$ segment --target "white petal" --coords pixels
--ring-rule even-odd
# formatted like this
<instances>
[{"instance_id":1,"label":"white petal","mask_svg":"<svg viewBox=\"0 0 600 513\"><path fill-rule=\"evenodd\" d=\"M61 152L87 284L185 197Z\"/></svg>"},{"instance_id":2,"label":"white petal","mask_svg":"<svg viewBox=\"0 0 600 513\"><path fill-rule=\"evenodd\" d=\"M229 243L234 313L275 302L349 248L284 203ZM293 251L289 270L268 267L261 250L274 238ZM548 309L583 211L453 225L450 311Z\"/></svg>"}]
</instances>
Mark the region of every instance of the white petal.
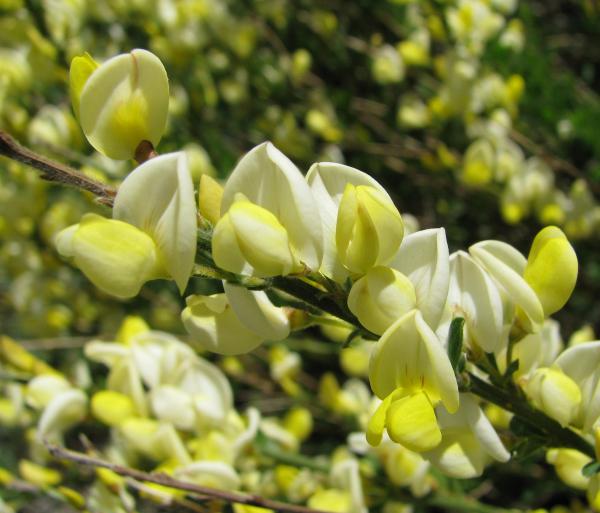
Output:
<instances>
[{"instance_id":1,"label":"white petal","mask_svg":"<svg viewBox=\"0 0 600 513\"><path fill-rule=\"evenodd\" d=\"M124 359L115 364L108 376L107 383L107 389L119 392L129 396L133 401L136 407L137 413L141 416L147 416L147 407L145 394L141 379L135 365L131 359Z\"/></svg>"},{"instance_id":2,"label":"white petal","mask_svg":"<svg viewBox=\"0 0 600 513\"><path fill-rule=\"evenodd\" d=\"M39 409L46 407L53 398L71 388L70 384L62 375L56 374L42 374L31 379L27 385L26 390L26 403L34 408Z\"/></svg>"},{"instance_id":3,"label":"white petal","mask_svg":"<svg viewBox=\"0 0 600 513\"><path fill-rule=\"evenodd\" d=\"M251 407L246 411L247 421L247 428L235 439L234 446L234 450L236 453L241 451L255 439L258 432L261 418L261 412L255 408Z\"/></svg>"},{"instance_id":4,"label":"white petal","mask_svg":"<svg viewBox=\"0 0 600 513\"><path fill-rule=\"evenodd\" d=\"M188 361L174 385L182 391L188 394L193 398L194 408L203 420L213 423L222 423L233 406L233 394L228 380L220 369L206 360L197 357Z\"/></svg>"},{"instance_id":5,"label":"white petal","mask_svg":"<svg viewBox=\"0 0 600 513\"><path fill-rule=\"evenodd\" d=\"M469 248L469 253L492 277L506 292L510 300L523 309L531 323L531 330L535 332L540 330L544 319L543 308L537 296L533 290L522 277L526 263L525 257L509 244L493 240L478 242Z\"/></svg>"},{"instance_id":6,"label":"white petal","mask_svg":"<svg viewBox=\"0 0 600 513\"><path fill-rule=\"evenodd\" d=\"M154 414L160 420L172 423L177 428L183 430L190 430L194 428L196 418L192 406L192 401L189 395L172 385L162 385L151 391L150 400Z\"/></svg>"},{"instance_id":7,"label":"white petal","mask_svg":"<svg viewBox=\"0 0 600 513\"><path fill-rule=\"evenodd\" d=\"M83 420L87 412L87 396L81 391L76 389L72 389L62 392L53 398L43 412L38 424L38 436L42 439L56 440L56 438L61 436L66 430Z\"/></svg>"},{"instance_id":8,"label":"white petal","mask_svg":"<svg viewBox=\"0 0 600 513\"><path fill-rule=\"evenodd\" d=\"M501 298L496 286L491 279L475 262L467 253L460 251L450 256L450 265L451 275L448 299L449 308L459 315L464 314L469 334L477 345L489 353L498 351L505 340L503 336L503 307Z\"/></svg>"},{"instance_id":9,"label":"white petal","mask_svg":"<svg viewBox=\"0 0 600 513\"><path fill-rule=\"evenodd\" d=\"M600 416L600 341L593 341L567 348L564 352L559 355L554 364L563 369L563 372L579 385L582 395L581 410L578 416L578 422L584 431L589 431Z\"/></svg>"},{"instance_id":10,"label":"white petal","mask_svg":"<svg viewBox=\"0 0 600 513\"><path fill-rule=\"evenodd\" d=\"M244 326L261 337L266 340L283 340L289 335L290 329L289 320L283 309L275 306L271 303L264 291L251 291L239 286L224 282L223 284L225 293L230 304L237 317Z\"/></svg>"},{"instance_id":11,"label":"white petal","mask_svg":"<svg viewBox=\"0 0 600 513\"><path fill-rule=\"evenodd\" d=\"M187 162L187 157L183 151L159 156L151 159L136 168L122 183L115 198L113 210L113 217L136 226L150 235L158 246L167 270L176 282L181 292L185 289L192 270L196 251L197 231L197 220L195 198L193 185Z\"/></svg>"},{"instance_id":12,"label":"white petal","mask_svg":"<svg viewBox=\"0 0 600 513\"><path fill-rule=\"evenodd\" d=\"M417 306L422 313L424 319L434 330L440 321L447 297L449 284L449 252L444 228L418 231L405 237L397 254L392 261L389 266L405 274L412 282L415 287Z\"/></svg>"},{"instance_id":13,"label":"white petal","mask_svg":"<svg viewBox=\"0 0 600 513\"><path fill-rule=\"evenodd\" d=\"M367 513L368 511L365 505L361 479L360 475L359 466L357 461L349 458L336 463L332 467L330 475L331 483L334 487L349 492L351 499L351 507L350 511L353 513Z\"/></svg>"},{"instance_id":14,"label":"white petal","mask_svg":"<svg viewBox=\"0 0 600 513\"><path fill-rule=\"evenodd\" d=\"M510 459L510 453L506 450L494 428L474 399L470 394L461 394L460 399L460 408L464 409L467 422L476 437L489 455L498 461L505 462Z\"/></svg>"},{"instance_id":15,"label":"white petal","mask_svg":"<svg viewBox=\"0 0 600 513\"><path fill-rule=\"evenodd\" d=\"M186 299L187 307L182 311L181 318L185 328L193 338L193 343L209 351L225 355L234 355L248 353L262 343L264 339L243 325L238 318L229 304L225 294L218 294L213 296L190 296Z\"/></svg>"},{"instance_id":16,"label":"white petal","mask_svg":"<svg viewBox=\"0 0 600 513\"><path fill-rule=\"evenodd\" d=\"M175 478L201 485L213 487L225 490L236 490L241 486L241 482L237 473L232 466L220 461L196 461L183 467L177 468L174 474Z\"/></svg>"},{"instance_id":17,"label":"white petal","mask_svg":"<svg viewBox=\"0 0 600 513\"><path fill-rule=\"evenodd\" d=\"M234 201L235 193L242 193L252 202L272 212L287 230L291 244L298 256L310 269L317 270L320 266L323 254L323 237L318 206L303 176L297 168L285 155L269 142L255 147L240 160L230 176L224 188L221 206L221 215L225 214Z\"/></svg>"},{"instance_id":18,"label":"white petal","mask_svg":"<svg viewBox=\"0 0 600 513\"><path fill-rule=\"evenodd\" d=\"M111 367L123 358L130 354L130 348L122 344L94 340L86 344L84 350L85 356L89 359L96 362L102 363L107 366Z\"/></svg>"}]
</instances>

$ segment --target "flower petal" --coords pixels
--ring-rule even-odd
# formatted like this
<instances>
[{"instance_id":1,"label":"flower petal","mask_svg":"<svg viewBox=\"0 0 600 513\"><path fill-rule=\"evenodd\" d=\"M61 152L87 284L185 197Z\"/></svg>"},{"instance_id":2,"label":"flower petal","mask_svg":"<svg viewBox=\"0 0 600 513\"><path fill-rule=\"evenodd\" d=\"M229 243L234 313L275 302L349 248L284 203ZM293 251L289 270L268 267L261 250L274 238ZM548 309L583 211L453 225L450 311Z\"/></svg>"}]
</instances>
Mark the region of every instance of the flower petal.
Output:
<instances>
[{"instance_id":1,"label":"flower petal","mask_svg":"<svg viewBox=\"0 0 600 513\"><path fill-rule=\"evenodd\" d=\"M92 72L81 91L79 107L79 115L82 128L86 136L94 148L113 159L122 160L133 158L138 144L146 140L157 146L165 129L168 111L169 91L167 74L160 60L147 50L135 49L131 53L119 55L108 60Z\"/></svg>"},{"instance_id":2,"label":"flower petal","mask_svg":"<svg viewBox=\"0 0 600 513\"><path fill-rule=\"evenodd\" d=\"M371 355L369 377L372 389L378 397L383 398L400 386L410 392L424 390L433 404L441 400L449 411L456 411L459 403L457 382L451 365L444 348L435 334L424 320L418 310L412 310L394 323L381 337Z\"/></svg>"},{"instance_id":3,"label":"flower petal","mask_svg":"<svg viewBox=\"0 0 600 513\"><path fill-rule=\"evenodd\" d=\"M335 163L321 162L312 165L305 177L318 204L323 227L324 247L324 253L321 271L327 276L339 282L343 282L348 273L339 260L336 248L336 227L338 210L346 185L351 184L355 186L364 185L372 187L378 190L392 201L388 194L378 182L367 174L349 166Z\"/></svg>"},{"instance_id":4,"label":"flower petal","mask_svg":"<svg viewBox=\"0 0 600 513\"><path fill-rule=\"evenodd\" d=\"M230 176L224 188L221 206L221 215L225 214L234 202L236 193L242 193L249 201L268 210L276 216L288 233L291 245L301 261L312 270L319 269L323 253L323 237L318 207L307 184L299 170L285 155L269 142L255 147L240 160Z\"/></svg>"},{"instance_id":5,"label":"flower petal","mask_svg":"<svg viewBox=\"0 0 600 513\"><path fill-rule=\"evenodd\" d=\"M197 233L196 208L194 190L187 162L187 157L183 151L159 156L151 159L136 168L122 183L115 198L113 213L115 219L125 221L139 228L150 235L158 247L168 273L174 278L182 294L186 286L193 267L196 250Z\"/></svg>"},{"instance_id":6,"label":"flower petal","mask_svg":"<svg viewBox=\"0 0 600 513\"><path fill-rule=\"evenodd\" d=\"M449 252L444 228L419 231L409 235L403 240L399 250L389 265L407 276L412 282L415 288L417 302L417 306L422 313L423 317L432 329L436 328L440 320L447 297L449 284Z\"/></svg>"}]
</instances>

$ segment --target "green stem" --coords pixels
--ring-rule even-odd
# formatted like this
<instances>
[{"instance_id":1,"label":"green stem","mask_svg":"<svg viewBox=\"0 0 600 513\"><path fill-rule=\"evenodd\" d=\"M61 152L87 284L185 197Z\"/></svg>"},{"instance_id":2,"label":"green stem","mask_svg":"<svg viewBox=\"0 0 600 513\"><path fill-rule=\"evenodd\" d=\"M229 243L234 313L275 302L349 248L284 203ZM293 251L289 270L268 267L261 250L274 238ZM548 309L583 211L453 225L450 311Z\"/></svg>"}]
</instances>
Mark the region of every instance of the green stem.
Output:
<instances>
[{"instance_id":1,"label":"green stem","mask_svg":"<svg viewBox=\"0 0 600 513\"><path fill-rule=\"evenodd\" d=\"M328 464L320 462L314 458L291 452L282 450L274 444L267 441L266 442L258 444L259 449L262 454L271 458L280 463L291 465L297 467L304 467L315 471L327 473L331 470Z\"/></svg>"},{"instance_id":2,"label":"green stem","mask_svg":"<svg viewBox=\"0 0 600 513\"><path fill-rule=\"evenodd\" d=\"M552 447L562 447L575 449L595 459L595 451L593 445L569 428L562 427L559 423L542 412L534 408L522 398L516 389L503 389L489 383L469 373L470 385L466 390L496 405L513 413L522 421L537 431L542 431L547 437L547 446Z\"/></svg>"},{"instance_id":3,"label":"green stem","mask_svg":"<svg viewBox=\"0 0 600 513\"><path fill-rule=\"evenodd\" d=\"M274 287L295 297L310 305L315 307L322 311L330 314L350 324L359 328L361 337L376 340L379 338L377 335L363 328L358 320L348 309L343 307L327 293L301 279L291 276L279 276L271 279L271 282Z\"/></svg>"}]
</instances>

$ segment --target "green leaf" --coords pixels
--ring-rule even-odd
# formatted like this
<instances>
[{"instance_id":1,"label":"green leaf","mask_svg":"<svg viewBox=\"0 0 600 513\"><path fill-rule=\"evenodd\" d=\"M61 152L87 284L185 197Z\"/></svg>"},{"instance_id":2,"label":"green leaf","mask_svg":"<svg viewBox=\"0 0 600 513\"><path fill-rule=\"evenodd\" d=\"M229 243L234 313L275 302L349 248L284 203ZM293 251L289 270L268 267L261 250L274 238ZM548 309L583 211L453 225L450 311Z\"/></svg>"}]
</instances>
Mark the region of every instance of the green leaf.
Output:
<instances>
[{"instance_id":1,"label":"green leaf","mask_svg":"<svg viewBox=\"0 0 600 513\"><path fill-rule=\"evenodd\" d=\"M463 329L465 320L461 317L457 317L451 322L448 339L448 354L452 367L456 372L459 366L462 352L463 338Z\"/></svg>"},{"instance_id":2,"label":"green leaf","mask_svg":"<svg viewBox=\"0 0 600 513\"><path fill-rule=\"evenodd\" d=\"M590 478L595 474L599 472L600 472L600 462L596 461L592 461L583 467L581 472L583 476Z\"/></svg>"}]
</instances>

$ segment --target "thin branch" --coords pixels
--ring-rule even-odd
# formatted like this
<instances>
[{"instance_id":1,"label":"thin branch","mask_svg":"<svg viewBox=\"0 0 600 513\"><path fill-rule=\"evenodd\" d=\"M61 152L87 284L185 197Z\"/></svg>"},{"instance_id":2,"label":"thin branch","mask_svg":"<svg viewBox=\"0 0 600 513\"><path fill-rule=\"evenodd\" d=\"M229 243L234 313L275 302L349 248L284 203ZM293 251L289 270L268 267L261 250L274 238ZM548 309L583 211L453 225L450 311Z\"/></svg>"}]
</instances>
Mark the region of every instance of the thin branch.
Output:
<instances>
[{"instance_id":1,"label":"thin branch","mask_svg":"<svg viewBox=\"0 0 600 513\"><path fill-rule=\"evenodd\" d=\"M29 149L22 146L11 136L7 133L0 130L0 154L36 169L41 172L41 178L48 181L88 191L95 195L99 202L108 206L112 206L116 190L112 187L97 181L76 170L64 164L54 161L36 153Z\"/></svg>"},{"instance_id":2,"label":"thin branch","mask_svg":"<svg viewBox=\"0 0 600 513\"><path fill-rule=\"evenodd\" d=\"M551 447L562 447L574 449L595 459L595 449L589 442L572 430L566 427L562 427L558 422L541 411L534 408L528 403L520 398L516 390L507 390L486 382L473 374L469 374L470 383L466 390L514 414L522 421L537 430L541 430L547 437L547 444Z\"/></svg>"},{"instance_id":3,"label":"thin branch","mask_svg":"<svg viewBox=\"0 0 600 513\"><path fill-rule=\"evenodd\" d=\"M102 339L104 335L98 335L93 337L89 336L60 337L52 338L45 338L21 340L16 341L25 349L29 351L48 351L66 349L74 349L83 347L84 345L92 340L98 339Z\"/></svg>"},{"instance_id":4,"label":"thin branch","mask_svg":"<svg viewBox=\"0 0 600 513\"><path fill-rule=\"evenodd\" d=\"M168 487L186 491L192 494L199 495L213 499L228 502L260 507L288 513L330 513L324 511L302 506L273 500L256 495L227 491L194 484L176 479L162 473L149 473L115 464L55 445L46 442L46 446L51 455L58 459L68 460L81 465L94 467L106 468L121 476L132 478L139 481L145 481Z\"/></svg>"},{"instance_id":5,"label":"thin branch","mask_svg":"<svg viewBox=\"0 0 600 513\"><path fill-rule=\"evenodd\" d=\"M549 165L553 170L561 171L575 178L584 180L591 190L597 193L600 193L600 186L589 180L585 173L568 161L552 154L542 146L535 142L525 135L517 130L513 129L510 134L511 138L529 151L537 156Z\"/></svg>"}]
</instances>

